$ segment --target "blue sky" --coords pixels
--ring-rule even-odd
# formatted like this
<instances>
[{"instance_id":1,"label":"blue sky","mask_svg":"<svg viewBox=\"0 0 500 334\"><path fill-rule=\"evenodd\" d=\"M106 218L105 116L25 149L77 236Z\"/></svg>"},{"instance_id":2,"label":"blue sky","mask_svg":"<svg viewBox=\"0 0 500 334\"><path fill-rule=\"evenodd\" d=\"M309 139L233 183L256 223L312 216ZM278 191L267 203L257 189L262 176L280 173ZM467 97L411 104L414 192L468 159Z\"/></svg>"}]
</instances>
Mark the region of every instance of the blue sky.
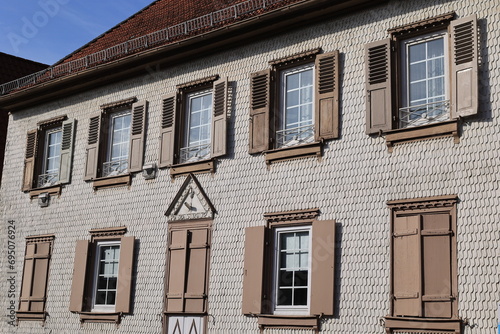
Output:
<instances>
[{"instance_id":1,"label":"blue sky","mask_svg":"<svg viewBox=\"0 0 500 334\"><path fill-rule=\"evenodd\" d=\"M5 53L51 65L143 8L153 2L153 0L25 0L9 1L3 0L0 6L0 51Z\"/></svg>"}]
</instances>

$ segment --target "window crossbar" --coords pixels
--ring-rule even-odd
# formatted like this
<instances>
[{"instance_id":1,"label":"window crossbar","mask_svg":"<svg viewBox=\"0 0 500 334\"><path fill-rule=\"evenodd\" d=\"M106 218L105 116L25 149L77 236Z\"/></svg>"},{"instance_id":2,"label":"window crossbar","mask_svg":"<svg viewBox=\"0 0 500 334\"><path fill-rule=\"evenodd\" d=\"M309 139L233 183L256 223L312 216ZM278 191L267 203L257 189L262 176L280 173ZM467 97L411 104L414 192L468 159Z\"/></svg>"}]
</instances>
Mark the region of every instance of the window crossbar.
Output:
<instances>
[{"instance_id":1,"label":"window crossbar","mask_svg":"<svg viewBox=\"0 0 500 334\"><path fill-rule=\"evenodd\" d=\"M197 161L209 155L210 153L211 144L209 142L208 144L194 145L187 147L181 148L180 151L180 162L182 163L186 162Z\"/></svg>"},{"instance_id":2,"label":"window crossbar","mask_svg":"<svg viewBox=\"0 0 500 334\"><path fill-rule=\"evenodd\" d=\"M44 174L39 175L38 178L38 184L37 184L39 188L44 187L50 186L55 184L59 179L59 173L58 171L56 172L52 172Z\"/></svg>"},{"instance_id":3,"label":"window crossbar","mask_svg":"<svg viewBox=\"0 0 500 334\"><path fill-rule=\"evenodd\" d=\"M115 160L103 163L103 171L102 176L105 177L119 175L126 173L128 170L128 159L123 159L119 160Z\"/></svg>"},{"instance_id":4,"label":"window crossbar","mask_svg":"<svg viewBox=\"0 0 500 334\"><path fill-rule=\"evenodd\" d=\"M312 125L308 125L291 128L276 131L276 139L278 148L282 147L286 147L300 144L312 142L314 138L314 124L310 124Z\"/></svg>"},{"instance_id":5,"label":"window crossbar","mask_svg":"<svg viewBox=\"0 0 500 334\"><path fill-rule=\"evenodd\" d=\"M445 121L449 119L450 105L450 100L445 100L441 101L423 104L408 107L404 107L399 109L399 116L400 128L405 128L440 122Z\"/></svg>"}]
</instances>

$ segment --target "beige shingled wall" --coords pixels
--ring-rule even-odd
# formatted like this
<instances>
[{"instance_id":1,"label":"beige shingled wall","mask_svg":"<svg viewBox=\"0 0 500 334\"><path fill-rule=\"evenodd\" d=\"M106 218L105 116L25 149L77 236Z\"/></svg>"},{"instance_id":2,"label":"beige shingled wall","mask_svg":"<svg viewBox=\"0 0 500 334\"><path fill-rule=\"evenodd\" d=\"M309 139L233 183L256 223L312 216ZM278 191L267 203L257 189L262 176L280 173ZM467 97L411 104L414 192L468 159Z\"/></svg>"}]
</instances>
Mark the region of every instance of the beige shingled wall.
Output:
<instances>
[{"instance_id":1,"label":"beige shingled wall","mask_svg":"<svg viewBox=\"0 0 500 334\"><path fill-rule=\"evenodd\" d=\"M46 333L160 333L167 223L164 213L184 181L184 176L171 181L168 169L162 169L156 179L146 181L139 174L134 177L130 188L124 187L93 191L92 184L82 181L89 116L99 110L100 105L133 96L150 101L145 163L157 161L162 96L175 90L175 85L214 74L228 77L235 85L236 98L228 129L228 157L219 160L216 173L199 175L199 181L218 212L214 221L209 297L209 333L259 333L257 319L241 315L241 305L244 228L264 224L263 213L319 207L321 211L320 220L333 219L337 220L336 317L321 320L322 333L361 334L384 333L378 319L389 313L389 211L385 201L418 197L457 194L461 200L457 206L457 227L459 283L459 314L474 326L464 329L469 334L489 334L495 331L497 303L500 299L499 286L500 255L499 200L499 100L500 4L497 0L469 1L392 1L375 9L335 19L172 68L154 68L143 76L15 113L11 118L4 175L0 194L4 210L0 239L2 245L6 244L6 221L12 219L16 221L17 263L17 301L21 282L25 237L29 235L56 234L50 271L47 306L48 317L44 328L38 322L21 322L18 327L7 326L6 246L2 246L0 254L0 333ZM451 138L435 139L395 146L393 154L388 153L384 139L365 136L364 44L388 37L386 29L452 11L461 17L477 13L481 32L481 55L485 61L480 70L481 120L465 121L459 145ZM248 155L249 73L268 68L268 61L320 46L326 52L340 49L342 74L341 81L342 139L326 143L322 161L312 158L280 162L267 169L263 157ZM113 324L80 324L78 316L68 311L76 239L90 239L89 229L127 225L128 234L137 237L133 314L124 317L118 330ZM20 191L26 132L38 122L62 114L78 119L72 181L64 188L60 198L52 198L49 208L41 208ZM265 333L311 333L306 331L268 330Z\"/></svg>"}]
</instances>

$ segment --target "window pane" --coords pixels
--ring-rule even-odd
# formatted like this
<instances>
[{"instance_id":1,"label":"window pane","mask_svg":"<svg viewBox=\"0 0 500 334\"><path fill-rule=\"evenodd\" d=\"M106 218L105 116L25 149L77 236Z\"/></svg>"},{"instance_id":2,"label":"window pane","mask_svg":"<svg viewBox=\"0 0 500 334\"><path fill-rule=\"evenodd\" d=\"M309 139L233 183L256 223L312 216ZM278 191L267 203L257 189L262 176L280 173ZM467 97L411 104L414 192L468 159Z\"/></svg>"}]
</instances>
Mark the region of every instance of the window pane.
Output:
<instances>
[{"instance_id":1,"label":"window pane","mask_svg":"<svg viewBox=\"0 0 500 334\"><path fill-rule=\"evenodd\" d=\"M422 82L412 83L410 87L410 101L412 102L417 100L421 100L426 98L426 81Z\"/></svg>"},{"instance_id":2,"label":"window pane","mask_svg":"<svg viewBox=\"0 0 500 334\"><path fill-rule=\"evenodd\" d=\"M301 86L312 86L313 84L313 71L311 70L306 70L308 71L301 72Z\"/></svg>"},{"instance_id":3,"label":"window pane","mask_svg":"<svg viewBox=\"0 0 500 334\"><path fill-rule=\"evenodd\" d=\"M295 237L294 233L282 233L281 236L281 248L284 250L288 250L295 249Z\"/></svg>"},{"instance_id":4,"label":"window pane","mask_svg":"<svg viewBox=\"0 0 500 334\"><path fill-rule=\"evenodd\" d=\"M115 303L116 292L114 291L109 291L107 295L107 299L106 304L109 305L114 305Z\"/></svg>"},{"instance_id":5,"label":"window pane","mask_svg":"<svg viewBox=\"0 0 500 334\"><path fill-rule=\"evenodd\" d=\"M293 128L298 126L299 118L299 108L291 108L287 110L285 122L286 125L285 126L286 129Z\"/></svg>"},{"instance_id":6,"label":"window pane","mask_svg":"<svg viewBox=\"0 0 500 334\"><path fill-rule=\"evenodd\" d=\"M439 39L432 40L427 43L427 56L428 58L439 57L444 56L444 39L442 38L437 38Z\"/></svg>"},{"instance_id":7,"label":"window pane","mask_svg":"<svg viewBox=\"0 0 500 334\"><path fill-rule=\"evenodd\" d=\"M106 304L105 303L106 297L106 292L104 291L98 291L96 295L96 299L95 304L102 305Z\"/></svg>"},{"instance_id":8,"label":"window pane","mask_svg":"<svg viewBox=\"0 0 500 334\"><path fill-rule=\"evenodd\" d=\"M408 48L409 56L409 61L413 63L414 62L424 60L426 57L426 49L425 44L421 43L421 44L412 45Z\"/></svg>"},{"instance_id":9,"label":"window pane","mask_svg":"<svg viewBox=\"0 0 500 334\"><path fill-rule=\"evenodd\" d=\"M429 98L442 96L442 100L444 100L445 91L444 86L444 78L437 78L435 79L429 80L428 92L428 96Z\"/></svg>"},{"instance_id":10,"label":"window pane","mask_svg":"<svg viewBox=\"0 0 500 334\"><path fill-rule=\"evenodd\" d=\"M108 289L116 289L117 285L117 279L116 277L112 277L108 279Z\"/></svg>"},{"instance_id":11,"label":"window pane","mask_svg":"<svg viewBox=\"0 0 500 334\"><path fill-rule=\"evenodd\" d=\"M299 105L300 91L298 90L294 90L292 91L288 91L286 97L286 106L287 110L291 107L293 107Z\"/></svg>"},{"instance_id":12,"label":"window pane","mask_svg":"<svg viewBox=\"0 0 500 334\"><path fill-rule=\"evenodd\" d=\"M280 289L278 292L277 301L277 305L285 306L288 305L292 305L292 289Z\"/></svg>"},{"instance_id":13,"label":"window pane","mask_svg":"<svg viewBox=\"0 0 500 334\"><path fill-rule=\"evenodd\" d=\"M410 82L412 82L420 80L425 79L426 70L426 66L425 62L418 62L420 63L415 63L410 65L410 79L409 77Z\"/></svg>"},{"instance_id":14,"label":"window pane","mask_svg":"<svg viewBox=\"0 0 500 334\"><path fill-rule=\"evenodd\" d=\"M306 288L302 288L300 289L295 289L294 292L294 305L299 306L303 306L307 305L307 290Z\"/></svg>"},{"instance_id":15,"label":"window pane","mask_svg":"<svg viewBox=\"0 0 500 334\"><path fill-rule=\"evenodd\" d=\"M284 270L280 270L279 279L279 287L293 286L292 285L292 278L293 272Z\"/></svg>"},{"instance_id":16,"label":"window pane","mask_svg":"<svg viewBox=\"0 0 500 334\"><path fill-rule=\"evenodd\" d=\"M444 58L436 58L438 59L433 59L428 62L427 75L430 78L440 76L444 76Z\"/></svg>"},{"instance_id":17,"label":"window pane","mask_svg":"<svg viewBox=\"0 0 500 334\"><path fill-rule=\"evenodd\" d=\"M294 286L307 286L308 284L308 271L304 271L304 270L302 271L297 271L295 272L294 281Z\"/></svg>"},{"instance_id":18,"label":"window pane","mask_svg":"<svg viewBox=\"0 0 500 334\"><path fill-rule=\"evenodd\" d=\"M287 90L296 89L299 87L299 78L298 74L292 74L286 76L286 86Z\"/></svg>"}]
</instances>

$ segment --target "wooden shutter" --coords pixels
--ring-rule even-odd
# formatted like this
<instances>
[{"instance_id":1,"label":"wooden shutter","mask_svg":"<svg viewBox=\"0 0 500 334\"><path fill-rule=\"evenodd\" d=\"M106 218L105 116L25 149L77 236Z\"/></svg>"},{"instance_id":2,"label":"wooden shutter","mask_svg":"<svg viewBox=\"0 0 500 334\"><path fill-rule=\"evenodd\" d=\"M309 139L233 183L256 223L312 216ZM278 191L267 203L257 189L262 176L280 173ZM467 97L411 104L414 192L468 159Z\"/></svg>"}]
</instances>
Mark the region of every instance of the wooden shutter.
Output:
<instances>
[{"instance_id":1,"label":"wooden shutter","mask_svg":"<svg viewBox=\"0 0 500 334\"><path fill-rule=\"evenodd\" d=\"M69 183L71 176L71 171L73 156L74 137L76 121L73 119L68 119L62 123L62 133L61 152L60 156L59 179L59 183Z\"/></svg>"},{"instance_id":2,"label":"wooden shutter","mask_svg":"<svg viewBox=\"0 0 500 334\"><path fill-rule=\"evenodd\" d=\"M316 315L325 315L329 316L334 314L334 302L335 250L335 221L314 221L312 227L312 232L311 245L312 249L311 278L311 294L310 313Z\"/></svg>"},{"instance_id":3,"label":"wooden shutter","mask_svg":"<svg viewBox=\"0 0 500 334\"><path fill-rule=\"evenodd\" d=\"M228 87L227 77L214 82L213 89L213 107L212 128L211 157L218 157L226 154L227 138L227 113L228 95L227 91Z\"/></svg>"},{"instance_id":4,"label":"wooden shutter","mask_svg":"<svg viewBox=\"0 0 500 334\"><path fill-rule=\"evenodd\" d=\"M391 40L388 39L367 44L365 48L366 80L367 99L366 122L366 134L378 134L380 130L384 131L392 129L392 87L391 82L392 78L391 67Z\"/></svg>"},{"instance_id":5,"label":"wooden shutter","mask_svg":"<svg viewBox=\"0 0 500 334\"><path fill-rule=\"evenodd\" d=\"M163 97L162 114L162 119L160 137L159 167L164 167L172 165L174 162L175 134L175 127L176 117L175 117L177 106L176 100L177 98L177 94L171 94Z\"/></svg>"},{"instance_id":6,"label":"wooden shutter","mask_svg":"<svg viewBox=\"0 0 500 334\"><path fill-rule=\"evenodd\" d=\"M339 137L339 51L318 55L315 62L316 74L315 131L315 141L330 139L334 139Z\"/></svg>"},{"instance_id":7,"label":"wooden shutter","mask_svg":"<svg viewBox=\"0 0 500 334\"><path fill-rule=\"evenodd\" d=\"M85 288L87 271L87 267L89 251L89 241L85 240L78 240L76 244L73 273L71 294L70 299L70 303L69 310L72 312L79 312L83 311L84 299Z\"/></svg>"},{"instance_id":8,"label":"wooden shutter","mask_svg":"<svg viewBox=\"0 0 500 334\"><path fill-rule=\"evenodd\" d=\"M269 149L270 136L269 138L270 120L271 92L270 83L271 85L271 69L265 70L251 74L251 92L250 115L249 144L249 154L258 153Z\"/></svg>"},{"instance_id":9,"label":"wooden shutter","mask_svg":"<svg viewBox=\"0 0 500 334\"><path fill-rule=\"evenodd\" d=\"M132 118L131 135L130 142L128 163L129 167L129 172L137 172L142 171L144 151L145 123L148 102L144 100L136 102L132 106Z\"/></svg>"},{"instance_id":10,"label":"wooden shutter","mask_svg":"<svg viewBox=\"0 0 500 334\"><path fill-rule=\"evenodd\" d=\"M24 264L24 268L20 299L19 310L21 312L44 312L45 308L48 273L51 250L51 242L39 242L26 245L26 254Z\"/></svg>"},{"instance_id":11,"label":"wooden shutter","mask_svg":"<svg viewBox=\"0 0 500 334\"><path fill-rule=\"evenodd\" d=\"M395 217L394 221L393 244L393 300L394 316L422 316L421 301L421 274L420 265L421 261L420 248L420 229L421 215L405 217Z\"/></svg>"},{"instance_id":12,"label":"wooden shutter","mask_svg":"<svg viewBox=\"0 0 500 334\"><path fill-rule=\"evenodd\" d=\"M243 285L243 295L242 310L243 314L258 314L262 313L263 301L263 283L264 267L265 245L265 238L266 228L263 226L259 226L255 227L249 227L245 229L245 245L244 262Z\"/></svg>"},{"instance_id":13,"label":"wooden shutter","mask_svg":"<svg viewBox=\"0 0 500 334\"><path fill-rule=\"evenodd\" d=\"M121 238L120 248L119 269L117 287L117 292L115 308L115 312L130 313L130 299L132 286L133 274L134 245L136 239L132 236Z\"/></svg>"},{"instance_id":14,"label":"wooden shutter","mask_svg":"<svg viewBox=\"0 0 500 334\"><path fill-rule=\"evenodd\" d=\"M423 261L422 276L423 280L422 291L422 297L424 317L429 317L450 318L452 315L452 274L451 239L452 235L451 226L451 216L447 213L439 214L423 215L422 238L422 251Z\"/></svg>"},{"instance_id":15,"label":"wooden shutter","mask_svg":"<svg viewBox=\"0 0 500 334\"><path fill-rule=\"evenodd\" d=\"M89 125L88 140L86 154L86 160L85 169L84 180L91 180L97 177L98 170L99 154L100 129L101 123L101 113L93 115L90 119Z\"/></svg>"},{"instance_id":16,"label":"wooden shutter","mask_svg":"<svg viewBox=\"0 0 500 334\"><path fill-rule=\"evenodd\" d=\"M27 191L32 189L34 180L33 181L34 176L35 166L35 157L37 156L37 152L38 130L32 130L27 132L26 148L24 164L23 182L22 191Z\"/></svg>"},{"instance_id":17,"label":"wooden shutter","mask_svg":"<svg viewBox=\"0 0 500 334\"><path fill-rule=\"evenodd\" d=\"M177 230L171 231L170 236L168 278L168 283L166 297L165 308L166 312L184 312L184 297L185 275L186 274L185 267L187 256L188 230L185 230Z\"/></svg>"},{"instance_id":18,"label":"wooden shutter","mask_svg":"<svg viewBox=\"0 0 500 334\"><path fill-rule=\"evenodd\" d=\"M451 114L452 118L476 115L478 111L478 46L477 21L476 14L472 16L463 18L451 22L450 26L451 30L452 55L451 64L451 72L452 76L451 85L452 89L451 96Z\"/></svg>"}]
</instances>

